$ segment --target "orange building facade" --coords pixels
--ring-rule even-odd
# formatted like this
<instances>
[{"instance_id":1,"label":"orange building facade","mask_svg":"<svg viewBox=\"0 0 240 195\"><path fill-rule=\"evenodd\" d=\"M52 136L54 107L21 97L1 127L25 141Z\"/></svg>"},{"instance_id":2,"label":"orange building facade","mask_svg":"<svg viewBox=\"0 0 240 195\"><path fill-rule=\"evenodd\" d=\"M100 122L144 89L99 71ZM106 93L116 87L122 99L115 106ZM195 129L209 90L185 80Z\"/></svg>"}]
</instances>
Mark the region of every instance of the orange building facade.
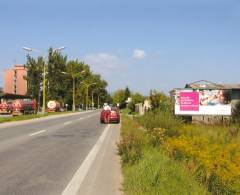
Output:
<instances>
[{"instance_id":1,"label":"orange building facade","mask_svg":"<svg viewBox=\"0 0 240 195\"><path fill-rule=\"evenodd\" d=\"M27 91L27 82L24 78L26 75L27 77L27 71L23 65L13 65L15 66L11 69L5 70L4 75L4 93L22 95L26 95Z\"/></svg>"}]
</instances>

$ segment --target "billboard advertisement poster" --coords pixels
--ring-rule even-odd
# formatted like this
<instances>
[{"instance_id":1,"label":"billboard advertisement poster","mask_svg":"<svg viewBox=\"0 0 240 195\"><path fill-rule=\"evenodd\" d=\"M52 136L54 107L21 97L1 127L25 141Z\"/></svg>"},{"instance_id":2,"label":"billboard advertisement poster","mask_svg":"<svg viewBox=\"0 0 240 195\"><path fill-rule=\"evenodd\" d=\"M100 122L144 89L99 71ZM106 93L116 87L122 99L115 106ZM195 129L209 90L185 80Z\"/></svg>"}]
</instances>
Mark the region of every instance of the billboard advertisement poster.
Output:
<instances>
[{"instance_id":1,"label":"billboard advertisement poster","mask_svg":"<svg viewBox=\"0 0 240 195\"><path fill-rule=\"evenodd\" d=\"M199 111L199 93L197 92L180 92L180 110L183 111Z\"/></svg>"},{"instance_id":2,"label":"billboard advertisement poster","mask_svg":"<svg viewBox=\"0 0 240 195\"><path fill-rule=\"evenodd\" d=\"M175 114L178 115L218 115L227 116L231 115L231 104L229 100L227 100L226 95L226 91L222 90L201 90L195 91L187 89L179 89L181 90L176 90L174 95L175 103Z\"/></svg>"}]
</instances>

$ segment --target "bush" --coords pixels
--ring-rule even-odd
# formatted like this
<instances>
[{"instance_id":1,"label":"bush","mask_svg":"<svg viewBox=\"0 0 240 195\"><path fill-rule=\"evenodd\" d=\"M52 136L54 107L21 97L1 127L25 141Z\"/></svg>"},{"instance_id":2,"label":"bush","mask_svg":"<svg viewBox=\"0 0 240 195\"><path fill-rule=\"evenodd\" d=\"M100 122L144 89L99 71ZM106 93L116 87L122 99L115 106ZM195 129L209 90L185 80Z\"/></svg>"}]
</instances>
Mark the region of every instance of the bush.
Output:
<instances>
[{"instance_id":1,"label":"bush","mask_svg":"<svg viewBox=\"0 0 240 195\"><path fill-rule=\"evenodd\" d=\"M164 92L159 92L155 90L151 90L150 93L150 97L149 97L153 110L159 109L164 112L172 112L173 108L172 102L170 97L163 93Z\"/></svg>"}]
</instances>

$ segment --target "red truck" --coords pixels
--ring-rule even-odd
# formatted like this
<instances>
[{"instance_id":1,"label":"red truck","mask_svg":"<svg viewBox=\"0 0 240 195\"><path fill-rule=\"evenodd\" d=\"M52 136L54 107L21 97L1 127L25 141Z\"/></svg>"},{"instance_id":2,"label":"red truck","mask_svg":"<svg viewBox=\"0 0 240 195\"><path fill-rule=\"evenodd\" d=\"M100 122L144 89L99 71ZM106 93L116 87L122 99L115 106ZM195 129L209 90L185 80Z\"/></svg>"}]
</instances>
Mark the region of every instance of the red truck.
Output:
<instances>
[{"instance_id":1,"label":"red truck","mask_svg":"<svg viewBox=\"0 0 240 195\"><path fill-rule=\"evenodd\" d=\"M24 114L33 114L37 113L37 104L36 100L28 99L15 99L17 100L13 100L12 105L12 115L15 116L16 116Z\"/></svg>"},{"instance_id":2,"label":"red truck","mask_svg":"<svg viewBox=\"0 0 240 195\"><path fill-rule=\"evenodd\" d=\"M4 102L0 103L0 114L11 114L12 110L12 102L8 101L10 102Z\"/></svg>"}]
</instances>

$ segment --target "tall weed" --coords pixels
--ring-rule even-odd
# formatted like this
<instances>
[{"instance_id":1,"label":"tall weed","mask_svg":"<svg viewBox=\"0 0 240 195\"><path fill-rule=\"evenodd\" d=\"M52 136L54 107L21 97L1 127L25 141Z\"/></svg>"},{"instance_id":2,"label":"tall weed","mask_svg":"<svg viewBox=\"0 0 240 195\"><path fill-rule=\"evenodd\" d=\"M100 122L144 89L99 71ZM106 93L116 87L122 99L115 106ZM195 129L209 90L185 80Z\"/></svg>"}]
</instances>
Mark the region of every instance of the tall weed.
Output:
<instances>
[{"instance_id":1,"label":"tall weed","mask_svg":"<svg viewBox=\"0 0 240 195\"><path fill-rule=\"evenodd\" d=\"M179 126L180 128L183 123L183 121L179 118L174 117L170 112L158 110L154 110L139 118L138 120L140 124L148 130L152 130L155 128L162 128L166 129L165 133L169 136L178 136L179 134L178 132Z\"/></svg>"},{"instance_id":2,"label":"tall weed","mask_svg":"<svg viewBox=\"0 0 240 195\"><path fill-rule=\"evenodd\" d=\"M127 163L134 164L138 162L142 156L142 148L146 143L146 134L141 130L139 130L139 125L131 119L130 118L125 116L126 117L121 117L125 120L122 120L122 132L121 130L122 137L120 141L117 145L118 145L118 151L119 155L121 155L123 164L124 163Z\"/></svg>"},{"instance_id":3,"label":"tall weed","mask_svg":"<svg viewBox=\"0 0 240 195\"><path fill-rule=\"evenodd\" d=\"M194 179L192 175L187 172L183 166L179 163L172 160L162 153L157 148L151 147L144 147L143 151L143 155L140 161L136 164L132 165L126 164L123 168L124 177L125 176L123 185L125 194L129 195L136 194L142 195L181 194L188 194L201 195L208 194Z\"/></svg>"},{"instance_id":4,"label":"tall weed","mask_svg":"<svg viewBox=\"0 0 240 195\"><path fill-rule=\"evenodd\" d=\"M203 125L183 124L182 120L172 115L172 113L159 110L155 110L148 113L144 116L137 119L140 125L147 129L151 146L157 148L161 147L171 158L181 162L195 175L196 180L206 187L212 194L240 194L240 138L239 134L240 134L239 126L233 125L223 126L225 125Z\"/></svg>"},{"instance_id":5,"label":"tall weed","mask_svg":"<svg viewBox=\"0 0 240 195\"><path fill-rule=\"evenodd\" d=\"M142 194L146 195L159 194L194 194L198 195L207 194L203 187L199 186L192 176L179 162L175 162L166 155L162 153L162 150L158 146L163 143L165 136L165 129L161 128L156 128L145 132L136 122L129 117L122 116L121 140L118 144L118 151L122 158L122 165L124 177L124 183L123 185L125 194Z\"/></svg>"}]
</instances>

